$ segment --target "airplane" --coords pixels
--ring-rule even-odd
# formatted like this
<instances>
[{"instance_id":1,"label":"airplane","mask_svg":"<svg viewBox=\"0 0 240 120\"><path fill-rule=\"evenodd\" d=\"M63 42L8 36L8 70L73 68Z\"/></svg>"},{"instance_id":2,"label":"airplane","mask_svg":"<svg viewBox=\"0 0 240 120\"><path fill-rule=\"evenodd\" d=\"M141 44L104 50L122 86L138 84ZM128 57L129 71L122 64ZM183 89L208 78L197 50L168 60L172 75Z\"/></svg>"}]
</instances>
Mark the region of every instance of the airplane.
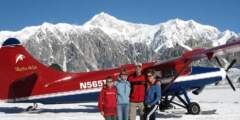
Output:
<instances>
[{"instance_id":1,"label":"airplane","mask_svg":"<svg viewBox=\"0 0 240 120\"><path fill-rule=\"evenodd\" d=\"M125 67L131 76L135 71L135 64L128 64L120 66L116 68L111 68L102 70L76 73L64 72L60 70L58 66L52 67L48 67L42 64L30 55L17 38L8 38L2 45L0 49L0 102L17 103L33 103L33 106L29 106L26 110L29 111L36 110L37 106L37 103L48 104L74 103L81 102L96 101L100 90L106 82L105 78L108 76L113 76L115 80L119 75L121 68ZM199 95L206 85L215 84L225 79L227 80L234 92L236 89L227 74L229 69L237 62L233 60L228 67L224 68L220 58L223 55L240 51L240 39L237 39L232 42L208 49L200 48L185 52L181 56L164 61L157 61L142 63L142 72L144 73L150 69L154 69L158 77L162 82L162 101L160 105L161 110L167 109L172 105L176 105L186 109L188 113L196 115L200 113L201 109L199 104L191 101L188 95L188 92ZM216 60L220 67L213 67L193 66L192 62L204 59L206 58L209 60Z\"/></svg>"}]
</instances>

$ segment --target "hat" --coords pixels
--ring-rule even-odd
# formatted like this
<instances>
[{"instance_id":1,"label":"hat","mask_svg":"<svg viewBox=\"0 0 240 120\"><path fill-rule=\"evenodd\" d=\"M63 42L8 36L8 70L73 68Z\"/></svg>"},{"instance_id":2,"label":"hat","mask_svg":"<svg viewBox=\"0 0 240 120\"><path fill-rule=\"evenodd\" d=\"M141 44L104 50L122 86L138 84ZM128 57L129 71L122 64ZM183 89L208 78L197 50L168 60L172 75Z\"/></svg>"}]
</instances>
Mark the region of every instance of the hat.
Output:
<instances>
[{"instance_id":1,"label":"hat","mask_svg":"<svg viewBox=\"0 0 240 120\"><path fill-rule=\"evenodd\" d=\"M112 76L108 76L106 79L106 82L113 82L113 77Z\"/></svg>"},{"instance_id":2,"label":"hat","mask_svg":"<svg viewBox=\"0 0 240 120\"><path fill-rule=\"evenodd\" d=\"M136 63L135 66L138 67L142 67L142 64L140 63Z\"/></svg>"},{"instance_id":3,"label":"hat","mask_svg":"<svg viewBox=\"0 0 240 120\"><path fill-rule=\"evenodd\" d=\"M146 76L154 76L155 74L154 70L151 69L146 72Z\"/></svg>"},{"instance_id":4,"label":"hat","mask_svg":"<svg viewBox=\"0 0 240 120\"><path fill-rule=\"evenodd\" d=\"M128 72L126 68L125 67L121 69L120 75L128 75Z\"/></svg>"}]
</instances>

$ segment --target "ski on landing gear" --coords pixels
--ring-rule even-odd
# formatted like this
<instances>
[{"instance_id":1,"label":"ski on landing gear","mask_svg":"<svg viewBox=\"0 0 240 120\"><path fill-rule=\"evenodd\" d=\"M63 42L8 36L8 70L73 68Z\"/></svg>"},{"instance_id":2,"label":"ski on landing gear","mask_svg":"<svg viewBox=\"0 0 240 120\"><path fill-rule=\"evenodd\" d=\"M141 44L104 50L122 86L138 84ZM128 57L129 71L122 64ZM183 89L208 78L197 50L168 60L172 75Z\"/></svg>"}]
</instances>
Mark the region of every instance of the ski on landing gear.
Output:
<instances>
[{"instance_id":1,"label":"ski on landing gear","mask_svg":"<svg viewBox=\"0 0 240 120\"><path fill-rule=\"evenodd\" d=\"M28 112L32 112L37 111L38 105L37 103L33 103L33 105L26 108L25 111Z\"/></svg>"},{"instance_id":2,"label":"ski on landing gear","mask_svg":"<svg viewBox=\"0 0 240 120\"><path fill-rule=\"evenodd\" d=\"M191 114L196 115L200 114L201 110L200 106L199 104L195 102L191 102L186 91L183 91L181 94L183 95L179 95L179 93L175 95L171 96L170 100L168 95L167 97L166 95L166 97L162 99L160 106L159 104L160 111L165 111L163 110L174 108L174 105L181 107L187 110L188 114ZM176 98L180 101L178 102L174 101L174 98Z\"/></svg>"}]
</instances>

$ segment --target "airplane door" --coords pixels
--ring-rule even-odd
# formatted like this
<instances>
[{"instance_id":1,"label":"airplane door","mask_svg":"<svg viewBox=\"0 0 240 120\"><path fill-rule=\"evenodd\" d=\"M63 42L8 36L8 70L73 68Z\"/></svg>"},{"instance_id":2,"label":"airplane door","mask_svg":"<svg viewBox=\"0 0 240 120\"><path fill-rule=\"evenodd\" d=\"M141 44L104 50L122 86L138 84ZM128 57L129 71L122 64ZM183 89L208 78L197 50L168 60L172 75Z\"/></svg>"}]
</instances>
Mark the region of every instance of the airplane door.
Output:
<instances>
[{"instance_id":1,"label":"airplane door","mask_svg":"<svg viewBox=\"0 0 240 120\"><path fill-rule=\"evenodd\" d=\"M26 77L16 80L10 85L8 97L10 99L15 99L23 97L27 97L31 95L33 89L35 84L38 77L37 74L33 73L35 74L32 74Z\"/></svg>"}]
</instances>

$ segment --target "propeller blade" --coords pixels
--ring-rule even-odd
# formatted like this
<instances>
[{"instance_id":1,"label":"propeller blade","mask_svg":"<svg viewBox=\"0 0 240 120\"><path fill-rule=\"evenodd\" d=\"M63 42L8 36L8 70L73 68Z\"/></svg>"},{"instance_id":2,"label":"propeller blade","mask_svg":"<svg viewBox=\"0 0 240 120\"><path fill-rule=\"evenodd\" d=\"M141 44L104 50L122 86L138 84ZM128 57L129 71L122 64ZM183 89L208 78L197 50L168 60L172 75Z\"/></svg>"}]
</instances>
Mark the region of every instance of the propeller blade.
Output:
<instances>
[{"instance_id":1,"label":"propeller blade","mask_svg":"<svg viewBox=\"0 0 240 120\"><path fill-rule=\"evenodd\" d=\"M238 60L234 59L227 68L226 70L227 72L230 68L234 67L233 66L237 61Z\"/></svg>"},{"instance_id":2,"label":"propeller blade","mask_svg":"<svg viewBox=\"0 0 240 120\"><path fill-rule=\"evenodd\" d=\"M232 82L228 76L227 74L226 77L226 78L228 82L233 90L234 92L236 90Z\"/></svg>"},{"instance_id":3,"label":"propeller blade","mask_svg":"<svg viewBox=\"0 0 240 120\"><path fill-rule=\"evenodd\" d=\"M223 68L223 66L218 57L215 57L216 60L220 67Z\"/></svg>"},{"instance_id":4,"label":"propeller blade","mask_svg":"<svg viewBox=\"0 0 240 120\"><path fill-rule=\"evenodd\" d=\"M233 91L237 91L236 90L231 80L227 74L226 77L226 78L228 82L233 90ZM232 69L232 66L236 63L236 59L234 59L230 64L225 71L226 71L226 74L231 67ZM224 68L221 62L218 57L215 57L215 58L217 62L221 68ZM215 85L218 85L219 83L220 82L216 82Z\"/></svg>"}]
</instances>

